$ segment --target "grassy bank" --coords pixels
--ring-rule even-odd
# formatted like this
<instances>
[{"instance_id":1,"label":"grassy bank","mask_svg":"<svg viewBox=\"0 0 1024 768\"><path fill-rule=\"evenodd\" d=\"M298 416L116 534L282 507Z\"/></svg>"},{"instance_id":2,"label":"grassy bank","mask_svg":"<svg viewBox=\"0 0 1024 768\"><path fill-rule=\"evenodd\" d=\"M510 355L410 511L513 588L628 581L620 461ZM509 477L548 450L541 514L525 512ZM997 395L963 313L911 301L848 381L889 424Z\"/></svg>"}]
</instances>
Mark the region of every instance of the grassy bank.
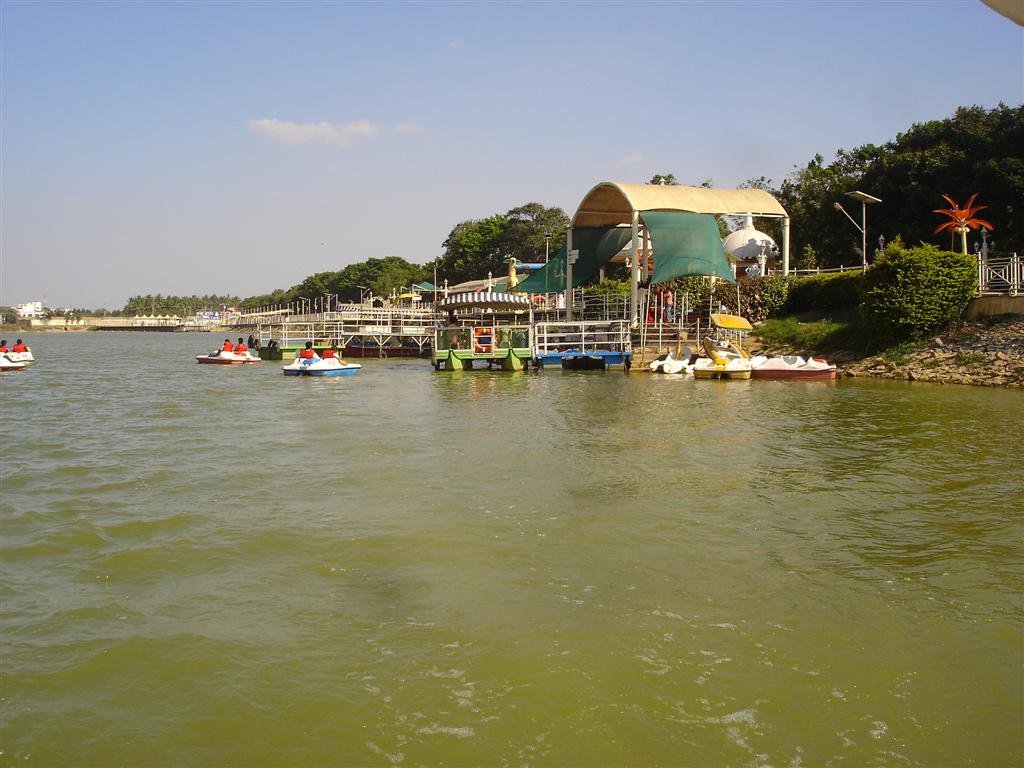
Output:
<instances>
[{"instance_id":1,"label":"grassy bank","mask_svg":"<svg viewBox=\"0 0 1024 768\"><path fill-rule=\"evenodd\" d=\"M766 320L757 326L754 333L760 338L765 349L771 351L808 351L823 352L847 351L867 354L886 345L881 342L872 343L870 335L865 332L859 319L855 316L845 316L809 320L791 316Z\"/></svg>"}]
</instances>

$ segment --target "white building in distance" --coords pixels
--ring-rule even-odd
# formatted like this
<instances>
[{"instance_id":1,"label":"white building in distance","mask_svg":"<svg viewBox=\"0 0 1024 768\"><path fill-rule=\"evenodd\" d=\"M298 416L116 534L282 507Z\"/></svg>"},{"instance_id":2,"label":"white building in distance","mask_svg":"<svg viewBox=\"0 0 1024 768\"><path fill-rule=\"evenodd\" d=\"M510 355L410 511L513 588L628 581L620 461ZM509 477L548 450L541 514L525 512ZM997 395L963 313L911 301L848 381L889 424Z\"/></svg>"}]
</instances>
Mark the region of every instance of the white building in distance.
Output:
<instances>
[{"instance_id":1,"label":"white building in distance","mask_svg":"<svg viewBox=\"0 0 1024 768\"><path fill-rule=\"evenodd\" d=\"M19 318L29 318L42 317L45 315L42 301L36 301L16 305L14 309Z\"/></svg>"}]
</instances>

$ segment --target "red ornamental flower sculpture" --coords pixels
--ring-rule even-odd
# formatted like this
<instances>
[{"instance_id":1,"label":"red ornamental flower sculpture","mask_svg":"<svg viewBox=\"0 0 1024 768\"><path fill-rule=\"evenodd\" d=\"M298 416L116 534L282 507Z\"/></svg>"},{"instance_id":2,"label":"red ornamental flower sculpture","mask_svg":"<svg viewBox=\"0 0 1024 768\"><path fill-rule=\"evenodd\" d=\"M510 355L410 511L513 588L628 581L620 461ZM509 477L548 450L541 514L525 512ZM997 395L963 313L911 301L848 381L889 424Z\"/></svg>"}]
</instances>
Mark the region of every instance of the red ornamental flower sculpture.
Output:
<instances>
[{"instance_id":1,"label":"red ornamental flower sculpture","mask_svg":"<svg viewBox=\"0 0 1024 768\"><path fill-rule=\"evenodd\" d=\"M961 234L962 253L967 254L967 240L966 236L969 229L977 229L984 226L989 230L994 230L993 225L988 221L975 217L976 212L989 207L985 205L975 206L974 203L979 193L974 193L962 208L948 195L942 195L947 202L951 205L951 209L937 209L932 212L949 216L952 220L941 224L934 230L934 234L947 230Z\"/></svg>"}]
</instances>

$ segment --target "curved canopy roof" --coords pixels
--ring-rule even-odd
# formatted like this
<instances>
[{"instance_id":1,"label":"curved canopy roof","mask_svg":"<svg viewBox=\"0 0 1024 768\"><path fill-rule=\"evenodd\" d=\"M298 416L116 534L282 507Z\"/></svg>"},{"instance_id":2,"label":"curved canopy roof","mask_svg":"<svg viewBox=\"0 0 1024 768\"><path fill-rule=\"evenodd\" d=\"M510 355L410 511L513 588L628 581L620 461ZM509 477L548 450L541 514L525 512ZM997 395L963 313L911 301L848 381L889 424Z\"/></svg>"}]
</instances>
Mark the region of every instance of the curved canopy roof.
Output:
<instances>
[{"instance_id":1,"label":"curved canopy roof","mask_svg":"<svg viewBox=\"0 0 1024 768\"><path fill-rule=\"evenodd\" d=\"M603 182L591 189L580 204L572 220L573 226L604 226L630 223L632 211L681 211L710 214L749 214L787 217L786 211L772 195L761 189L717 189L679 185L656 185Z\"/></svg>"}]
</instances>

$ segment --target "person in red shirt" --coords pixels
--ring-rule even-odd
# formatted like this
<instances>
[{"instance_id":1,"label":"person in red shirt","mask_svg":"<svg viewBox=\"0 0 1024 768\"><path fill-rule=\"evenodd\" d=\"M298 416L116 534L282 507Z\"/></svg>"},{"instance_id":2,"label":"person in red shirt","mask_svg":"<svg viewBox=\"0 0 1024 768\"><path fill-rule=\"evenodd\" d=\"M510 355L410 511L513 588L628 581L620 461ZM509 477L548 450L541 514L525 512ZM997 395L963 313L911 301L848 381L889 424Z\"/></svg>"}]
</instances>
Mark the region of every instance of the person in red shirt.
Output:
<instances>
[{"instance_id":1,"label":"person in red shirt","mask_svg":"<svg viewBox=\"0 0 1024 768\"><path fill-rule=\"evenodd\" d=\"M334 347L329 347L324 350L323 356L324 359L335 358L335 351Z\"/></svg>"},{"instance_id":2,"label":"person in red shirt","mask_svg":"<svg viewBox=\"0 0 1024 768\"><path fill-rule=\"evenodd\" d=\"M237 343L234 348L234 352L237 354L244 354L247 352L248 348L243 341L243 337L239 337Z\"/></svg>"},{"instance_id":3,"label":"person in red shirt","mask_svg":"<svg viewBox=\"0 0 1024 768\"><path fill-rule=\"evenodd\" d=\"M7 346L7 340L3 338L0 342L0 353L5 353L10 351Z\"/></svg>"},{"instance_id":4,"label":"person in red shirt","mask_svg":"<svg viewBox=\"0 0 1024 768\"><path fill-rule=\"evenodd\" d=\"M230 340L231 339L225 339L223 346L221 351L228 352L233 352L234 346Z\"/></svg>"},{"instance_id":5,"label":"person in red shirt","mask_svg":"<svg viewBox=\"0 0 1024 768\"><path fill-rule=\"evenodd\" d=\"M305 343L305 347L299 352L299 357L302 359L313 359L318 357L313 347L313 343L310 341Z\"/></svg>"},{"instance_id":6,"label":"person in red shirt","mask_svg":"<svg viewBox=\"0 0 1024 768\"><path fill-rule=\"evenodd\" d=\"M27 352L28 350L27 346L26 346L19 337L15 343L11 351L16 353L23 352Z\"/></svg>"}]
</instances>

